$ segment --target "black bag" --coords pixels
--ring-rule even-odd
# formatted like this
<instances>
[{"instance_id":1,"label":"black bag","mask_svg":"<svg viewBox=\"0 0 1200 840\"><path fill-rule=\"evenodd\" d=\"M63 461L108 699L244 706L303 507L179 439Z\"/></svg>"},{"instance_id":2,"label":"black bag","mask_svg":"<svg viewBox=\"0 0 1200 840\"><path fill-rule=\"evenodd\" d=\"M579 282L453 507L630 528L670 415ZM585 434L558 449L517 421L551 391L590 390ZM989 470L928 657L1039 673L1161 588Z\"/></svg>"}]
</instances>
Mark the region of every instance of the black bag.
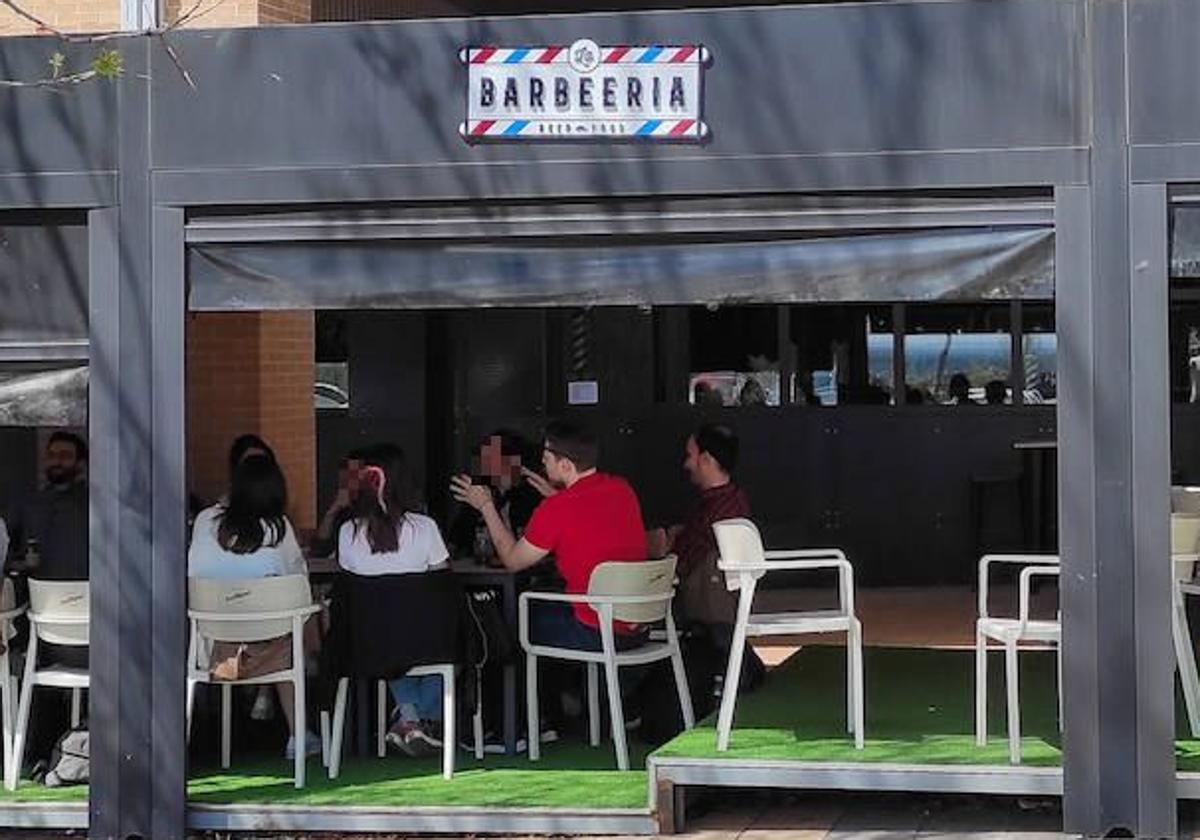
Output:
<instances>
[{"instance_id":1,"label":"black bag","mask_svg":"<svg viewBox=\"0 0 1200 840\"><path fill-rule=\"evenodd\" d=\"M717 710L720 700L720 692L728 662L727 650L702 631L681 636L680 642L695 718L697 722ZM642 723L638 733L641 740L654 747L662 745L683 731L683 721L670 662L655 663L653 674L642 683L655 688L642 693ZM765 665L748 644L744 654L738 694L753 692L765 677Z\"/></svg>"}]
</instances>

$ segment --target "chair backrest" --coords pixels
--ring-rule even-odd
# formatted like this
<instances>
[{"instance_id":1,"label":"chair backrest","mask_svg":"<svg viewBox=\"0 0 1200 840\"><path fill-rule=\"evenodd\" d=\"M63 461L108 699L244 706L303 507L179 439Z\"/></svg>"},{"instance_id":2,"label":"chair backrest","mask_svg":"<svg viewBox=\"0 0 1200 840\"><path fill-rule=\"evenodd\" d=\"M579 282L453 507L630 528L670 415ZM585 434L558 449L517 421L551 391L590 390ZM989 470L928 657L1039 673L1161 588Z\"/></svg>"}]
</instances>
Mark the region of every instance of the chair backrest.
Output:
<instances>
[{"instance_id":1,"label":"chair backrest","mask_svg":"<svg viewBox=\"0 0 1200 840\"><path fill-rule=\"evenodd\" d=\"M189 578L189 608L197 612L222 613L231 615L284 612L311 605L311 591L307 575L288 575L274 577L243 579L221 579ZM268 640L290 633L294 623L289 617L272 619L231 621L201 620L197 622L198 633L205 639L234 642L247 642Z\"/></svg>"},{"instance_id":2,"label":"chair backrest","mask_svg":"<svg viewBox=\"0 0 1200 840\"><path fill-rule=\"evenodd\" d=\"M765 563L765 549L758 529L754 522L745 518L733 518L714 522L712 526L720 555L719 566L726 574L726 587L731 591L739 589L741 584L738 567ZM761 570L746 573L757 579L764 574Z\"/></svg>"},{"instance_id":3,"label":"chair backrest","mask_svg":"<svg viewBox=\"0 0 1200 840\"><path fill-rule=\"evenodd\" d=\"M1171 555L1190 555L1200 553L1200 514L1174 513L1171 516ZM1174 572L1178 580L1191 580L1194 572L1194 564L1173 562Z\"/></svg>"},{"instance_id":4,"label":"chair backrest","mask_svg":"<svg viewBox=\"0 0 1200 840\"><path fill-rule=\"evenodd\" d=\"M48 643L71 646L86 646L89 642L89 616L90 596L88 581L46 581L29 579L29 616L39 639Z\"/></svg>"},{"instance_id":5,"label":"chair backrest","mask_svg":"<svg viewBox=\"0 0 1200 840\"><path fill-rule=\"evenodd\" d=\"M1171 512L1176 513L1183 513L1200 514L1200 487L1194 486L1171 486Z\"/></svg>"},{"instance_id":6,"label":"chair backrest","mask_svg":"<svg viewBox=\"0 0 1200 840\"><path fill-rule=\"evenodd\" d=\"M669 611L673 593L676 563L676 555L669 555L661 559L636 562L608 562L598 565L593 571L589 580L588 594L595 596L661 596L647 603L627 604L615 604L613 610L614 618L621 621L639 624L656 622L664 619Z\"/></svg>"}]
</instances>

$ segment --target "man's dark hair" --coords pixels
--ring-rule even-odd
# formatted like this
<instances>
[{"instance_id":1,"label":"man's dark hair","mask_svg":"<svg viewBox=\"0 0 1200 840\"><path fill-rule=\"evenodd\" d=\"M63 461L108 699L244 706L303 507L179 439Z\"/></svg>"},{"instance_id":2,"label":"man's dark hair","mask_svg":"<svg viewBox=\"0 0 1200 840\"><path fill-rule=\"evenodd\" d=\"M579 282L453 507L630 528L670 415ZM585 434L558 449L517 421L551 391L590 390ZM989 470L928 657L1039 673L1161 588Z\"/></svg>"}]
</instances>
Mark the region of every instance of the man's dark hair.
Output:
<instances>
[{"instance_id":1,"label":"man's dark hair","mask_svg":"<svg viewBox=\"0 0 1200 840\"><path fill-rule=\"evenodd\" d=\"M228 459L229 473L231 480L239 464L246 458L247 453L257 450L274 462L278 461L276 455L268 443L257 434L248 433L241 435L234 440L229 450Z\"/></svg>"},{"instance_id":2,"label":"man's dark hair","mask_svg":"<svg viewBox=\"0 0 1200 840\"><path fill-rule=\"evenodd\" d=\"M726 473L731 473L736 469L739 451L739 440L735 432L729 427L722 424L710 423L702 426L692 435L700 453L709 453Z\"/></svg>"},{"instance_id":3,"label":"man's dark hair","mask_svg":"<svg viewBox=\"0 0 1200 840\"><path fill-rule=\"evenodd\" d=\"M546 449L559 457L569 459L581 473L597 467L599 452L599 445L596 437L591 431L576 423L559 419L548 424L545 430Z\"/></svg>"},{"instance_id":4,"label":"man's dark hair","mask_svg":"<svg viewBox=\"0 0 1200 840\"><path fill-rule=\"evenodd\" d=\"M52 433L47 442L47 448L54 443L69 443L74 447L77 460L82 461L88 461L88 448L86 442L78 435L72 432L60 430Z\"/></svg>"}]
</instances>

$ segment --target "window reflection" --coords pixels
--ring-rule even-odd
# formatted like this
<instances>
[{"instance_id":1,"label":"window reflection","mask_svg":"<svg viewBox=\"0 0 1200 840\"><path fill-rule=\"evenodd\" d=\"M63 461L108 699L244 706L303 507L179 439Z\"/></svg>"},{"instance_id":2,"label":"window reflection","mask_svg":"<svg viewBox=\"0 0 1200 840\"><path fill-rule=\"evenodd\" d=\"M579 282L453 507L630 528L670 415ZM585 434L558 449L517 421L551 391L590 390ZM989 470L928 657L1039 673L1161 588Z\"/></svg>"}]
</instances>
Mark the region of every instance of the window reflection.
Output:
<instances>
[{"instance_id":1,"label":"window reflection","mask_svg":"<svg viewBox=\"0 0 1200 840\"><path fill-rule=\"evenodd\" d=\"M1011 372L1012 340L1008 307L982 306L973 307L961 306L940 307L920 306L908 308L909 324L904 343L906 382L906 402L914 404L975 405L1012 403Z\"/></svg>"}]
</instances>

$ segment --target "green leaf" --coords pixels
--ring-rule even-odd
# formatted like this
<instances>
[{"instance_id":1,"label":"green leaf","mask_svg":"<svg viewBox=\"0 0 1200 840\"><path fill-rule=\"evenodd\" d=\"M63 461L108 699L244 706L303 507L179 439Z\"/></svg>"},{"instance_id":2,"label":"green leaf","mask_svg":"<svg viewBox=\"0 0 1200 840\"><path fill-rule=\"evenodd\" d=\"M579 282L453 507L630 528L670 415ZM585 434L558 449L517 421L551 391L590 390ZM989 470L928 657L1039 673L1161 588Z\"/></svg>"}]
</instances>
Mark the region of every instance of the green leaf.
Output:
<instances>
[{"instance_id":1,"label":"green leaf","mask_svg":"<svg viewBox=\"0 0 1200 840\"><path fill-rule=\"evenodd\" d=\"M56 51L49 57L49 64L51 69L52 77L56 79L60 77L65 66L66 59L64 54Z\"/></svg>"},{"instance_id":2,"label":"green leaf","mask_svg":"<svg viewBox=\"0 0 1200 840\"><path fill-rule=\"evenodd\" d=\"M115 79L123 72L123 60L120 52L115 49L106 49L99 52L93 59L91 63L91 68L98 76L109 79Z\"/></svg>"}]
</instances>

